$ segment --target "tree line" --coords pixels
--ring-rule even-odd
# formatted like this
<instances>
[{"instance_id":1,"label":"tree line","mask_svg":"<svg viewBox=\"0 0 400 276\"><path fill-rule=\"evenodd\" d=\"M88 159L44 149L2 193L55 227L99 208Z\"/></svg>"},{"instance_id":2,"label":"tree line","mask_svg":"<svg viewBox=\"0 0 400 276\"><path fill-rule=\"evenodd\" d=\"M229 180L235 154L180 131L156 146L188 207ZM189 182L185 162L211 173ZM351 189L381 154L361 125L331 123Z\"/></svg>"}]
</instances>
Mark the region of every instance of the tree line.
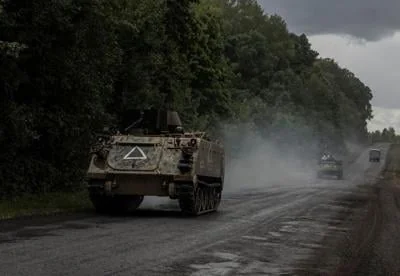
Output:
<instances>
[{"instance_id":1,"label":"tree line","mask_svg":"<svg viewBox=\"0 0 400 276\"><path fill-rule=\"evenodd\" d=\"M233 124L245 123L250 125L264 136L285 143L285 137L293 137L300 146L309 143L304 133L315 138L322 143L343 147L346 138L360 143L368 140L367 122L371 117L371 90L349 70L342 68L332 59L320 58L304 34L298 35L289 32L285 22L280 16L266 14L255 0L62 0L26 0L22 1L0 0L0 148L0 197L79 189L88 163L88 152L95 133L105 125L118 124L124 111L133 108L147 108L167 106L178 111L186 127L190 129L206 129L216 134L221 122Z\"/></svg>"},{"instance_id":2,"label":"tree line","mask_svg":"<svg viewBox=\"0 0 400 276\"><path fill-rule=\"evenodd\" d=\"M387 128L383 128L380 132L380 130L371 131L368 135L370 143L388 142L391 143L400 143L400 135L396 133L395 129L393 127L389 127Z\"/></svg>"}]
</instances>

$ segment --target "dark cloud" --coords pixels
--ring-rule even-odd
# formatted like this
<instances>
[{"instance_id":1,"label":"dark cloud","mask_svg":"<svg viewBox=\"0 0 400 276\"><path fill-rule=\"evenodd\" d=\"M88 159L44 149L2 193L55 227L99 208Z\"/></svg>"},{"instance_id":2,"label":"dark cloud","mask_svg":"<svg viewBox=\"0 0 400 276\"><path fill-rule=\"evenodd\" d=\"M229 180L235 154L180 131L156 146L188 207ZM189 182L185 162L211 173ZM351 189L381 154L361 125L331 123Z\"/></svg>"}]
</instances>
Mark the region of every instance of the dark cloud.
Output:
<instances>
[{"instance_id":1,"label":"dark cloud","mask_svg":"<svg viewBox=\"0 0 400 276\"><path fill-rule=\"evenodd\" d=\"M350 35L370 41L376 41L391 35L398 30L400 30L400 0L258 0L267 14L271 14L276 13L283 17L287 23L290 30L296 33L305 33L310 35L321 34L345 34Z\"/></svg>"}]
</instances>

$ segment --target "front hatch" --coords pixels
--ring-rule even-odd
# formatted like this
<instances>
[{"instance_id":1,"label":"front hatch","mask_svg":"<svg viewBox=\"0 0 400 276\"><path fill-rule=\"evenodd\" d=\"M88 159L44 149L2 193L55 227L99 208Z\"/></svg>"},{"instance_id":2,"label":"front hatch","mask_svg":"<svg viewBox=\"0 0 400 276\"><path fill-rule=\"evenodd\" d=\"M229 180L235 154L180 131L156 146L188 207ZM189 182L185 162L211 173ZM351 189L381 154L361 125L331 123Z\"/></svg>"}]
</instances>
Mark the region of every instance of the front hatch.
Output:
<instances>
[{"instance_id":1,"label":"front hatch","mask_svg":"<svg viewBox=\"0 0 400 276\"><path fill-rule=\"evenodd\" d=\"M109 167L115 170L134 171L152 171L157 169L161 159L163 146L157 143L116 143L110 151L107 159Z\"/></svg>"}]
</instances>

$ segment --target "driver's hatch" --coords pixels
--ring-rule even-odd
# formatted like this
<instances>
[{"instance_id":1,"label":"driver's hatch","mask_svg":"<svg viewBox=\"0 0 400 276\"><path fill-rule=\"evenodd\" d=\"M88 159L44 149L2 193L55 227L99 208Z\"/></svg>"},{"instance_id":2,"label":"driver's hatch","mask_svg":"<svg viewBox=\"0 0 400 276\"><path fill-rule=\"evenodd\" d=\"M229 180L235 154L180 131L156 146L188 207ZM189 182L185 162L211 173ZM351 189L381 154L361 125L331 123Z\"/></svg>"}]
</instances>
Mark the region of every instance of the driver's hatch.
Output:
<instances>
[{"instance_id":1,"label":"driver's hatch","mask_svg":"<svg viewBox=\"0 0 400 276\"><path fill-rule=\"evenodd\" d=\"M143 143L137 142L135 143L116 143L112 148L109 153L107 160L108 162L108 166L114 170L131 171L153 171L158 168L162 153L163 145L159 143Z\"/></svg>"}]
</instances>

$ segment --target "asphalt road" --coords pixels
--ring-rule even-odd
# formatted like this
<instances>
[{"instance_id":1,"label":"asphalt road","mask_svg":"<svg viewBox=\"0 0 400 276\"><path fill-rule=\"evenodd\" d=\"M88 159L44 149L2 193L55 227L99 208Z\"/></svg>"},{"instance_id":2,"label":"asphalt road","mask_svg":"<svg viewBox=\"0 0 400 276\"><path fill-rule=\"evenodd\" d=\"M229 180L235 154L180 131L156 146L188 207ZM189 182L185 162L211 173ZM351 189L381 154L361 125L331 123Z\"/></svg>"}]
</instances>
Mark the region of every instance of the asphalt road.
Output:
<instances>
[{"instance_id":1,"label":"asphalt road","mask_svg":"<svg viewBox=\"0 0 400 276\"><path fill-rule=\"evenodd\" d=\"M349 199L357 190L357 186L378 177L384 163L368 163L368 151L364 151L354 164L345 169L344 180L318 180L312 178L282 185L277 185L262 189L225 193L219 212L195 218L182 217L176 203L166 200L148 201L133 215L122 217L109 217L90 214L58 219L0 224L0 275L176 275L292 275L294 270L310 269L309 260L315 250L324 246L322 241L325 234L343 231L337 225L338 215L347 212L351 206ZM376 145L382 149L384 158L388 145Z\"/></svg>"}]
</instances>

